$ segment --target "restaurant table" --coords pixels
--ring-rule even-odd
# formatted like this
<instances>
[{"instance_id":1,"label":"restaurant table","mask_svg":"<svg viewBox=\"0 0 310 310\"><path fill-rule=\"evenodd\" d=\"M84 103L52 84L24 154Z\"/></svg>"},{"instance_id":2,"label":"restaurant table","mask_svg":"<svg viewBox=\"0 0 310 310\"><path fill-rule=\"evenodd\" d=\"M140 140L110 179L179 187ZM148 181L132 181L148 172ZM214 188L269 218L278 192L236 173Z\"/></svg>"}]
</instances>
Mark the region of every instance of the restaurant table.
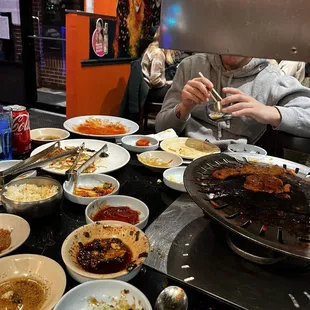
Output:
<instances>
[{"instance_id":1,"label":"restaurant table","mask_svg":"<svg viewBox=\"0 0 310 310\"><path fill-rule=\"evenodd\" d=\"M186 291L189 299L189 310L228 309L294 309L295 305L289 298L296 296L301 305L300 309L310 309L310 297L307 303L308 271L298 273L288 270L270 268L253 264L240 258L228 248L226 241L221 239L227 232L220 231L218 226L207 218L187 194L182 194L167 188L162 181L162 174L152 172L144 167L139 163L135 154L131 154L131 158L128 164L121 169L110 174L120 182L120 194L136 197L148 205L150 211L149 222L145 229L152 245L149 256L138 275L129 282L144 292L154 308L155 301L160 292L168 285L178 285ZM74 204L63 197L62 201L53 215L36 220L29 221L31 232L27 242L9 255L28 253L43 255L54 259L66 270L61 257L61 246L66 237L77 228L85 224L85 206ZM65 116L57 114L51 114L44 111L29 109L31 129L47 127L63 128ZM193 238L192 247L192 255L189 255L190 269L180 269L181 263L189 260L182 251L187 244L189 237ZM67 277L66 292L79 284L66 273ZM41 170L38 175L45 175L55 178L62 184L66 177L49 174ZM185 283L187 273L194 281ZM284 291L291 290L294 295L288 294ZM82 137L71 135L70 139ZM5 212L1 206L0 212Z\"/></svg>"},{"instance_id":2,"label":"restaurant table","mask_svg":"<svg viewBox=\"0 0 310 310\"><path fill-rule=\"evenodd\" d=\"M10 255L28 253L47 256L53 259L66 269L61 257L61 247L64 240L72 231L86 223L85 218L85 206L75 204L63 197L59 210L55 210L55 214L35 220L28 220L31 228L30 236L22 246ZM166 187L162 181L162 174L153 172L142 166L138 161L135 154L131 154L131 160L126 166L119 170L110 174L120 182L120 195L126 195L134 197L141 200L146 203L150 211L149 221L149 225L176 200L181 194ZM217 301L206 295L163 274L145 265L140 272L130 283L140 289L149 299L153 307L156 299L160 292L168 285L177 285L183 287L189 298L189 310L202 309L233 309L219 301ZM69 276L66 271L67 279L66 292L79 284ZM46 175L58 180L62 184L65 180L65 176L53 175L40 170L38 175ZM0 212L5 212L2 206Z\"/></svg>"}]
</instances>

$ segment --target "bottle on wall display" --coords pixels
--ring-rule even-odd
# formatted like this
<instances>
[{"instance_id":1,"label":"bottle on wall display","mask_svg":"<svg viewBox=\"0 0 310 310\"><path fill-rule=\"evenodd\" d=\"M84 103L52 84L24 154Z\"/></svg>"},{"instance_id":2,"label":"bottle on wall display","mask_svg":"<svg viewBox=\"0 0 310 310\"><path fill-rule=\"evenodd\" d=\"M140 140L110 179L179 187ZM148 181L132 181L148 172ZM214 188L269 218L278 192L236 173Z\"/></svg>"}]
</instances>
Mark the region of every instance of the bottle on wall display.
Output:
<instances>
[{"instance_id":1,"label":"bottle on wall display","mask_svg":"<svg viewBox=\"0 0 310 310\"><path fill-rule=\"evenodd\" d=\"M104 53L105 55L108 54L108 23L105 23L104 30Z\"/></svg>"},{"instance_id":2,"label":"bottle on wall display","mask_svg":"<svg viewBox=\"0 0 310 310\"><path fill-rule=\"evenodd\" d=\"M97 56L102 57L105 55L104 48L105 33L105 29L103 25L103 20L100 18L96 20L96 27L93 32L92 39L92 47L94 52Z\"/></svg>"}]
</instances>

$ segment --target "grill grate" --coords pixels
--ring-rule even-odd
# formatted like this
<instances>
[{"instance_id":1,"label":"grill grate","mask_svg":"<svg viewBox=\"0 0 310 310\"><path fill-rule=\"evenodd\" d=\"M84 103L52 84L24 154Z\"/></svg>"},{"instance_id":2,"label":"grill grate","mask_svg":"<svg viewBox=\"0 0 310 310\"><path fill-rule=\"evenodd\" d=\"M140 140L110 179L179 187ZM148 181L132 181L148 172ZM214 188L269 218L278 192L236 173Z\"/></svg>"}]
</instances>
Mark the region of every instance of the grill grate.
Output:
<instances>
[{"instance_id":1,"label":"grill grate","mask_svg":"<svg viewBox=\"0 0 310 310\"><path fill-rule=\"evenodd\" d=\"M193 199L206 213L231 230L253 241L275 250L294 256L310 260L310 182L305 178L309 173L310 168L285 160L267 156L243 154L245 155L234 154L230 156L223 154L217 154L208 156L195 160L186 170L184 179L186 188ZM214 170L222 168L237 168L252 160L256 163L278 165L288 169L295 170L297 177L288 174L280 177L284 183L291 184L290 199L266 193L256 193L242 188L245 181L244 176L219 180L214 179L211 175Z\"/></svg>"}]
</instances>

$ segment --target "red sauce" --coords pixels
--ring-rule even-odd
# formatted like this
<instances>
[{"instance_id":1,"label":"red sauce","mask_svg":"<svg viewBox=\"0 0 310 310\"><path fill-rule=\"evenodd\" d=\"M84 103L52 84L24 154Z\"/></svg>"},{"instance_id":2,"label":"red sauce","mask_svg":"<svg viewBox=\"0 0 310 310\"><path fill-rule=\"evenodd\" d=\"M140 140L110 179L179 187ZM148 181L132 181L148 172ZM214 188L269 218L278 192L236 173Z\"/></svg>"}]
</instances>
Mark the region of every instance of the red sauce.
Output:
<instances>
[{"instance_id":1,"label":"red sauce","mask_svg":"<svg viewBox=\"0 0 310 310\"><path fill-rule=\"evenodd\" d=\"M137 211L130 208L126 206L122 206L116 207L106 205L97 212L91 215L91 219L94 221L113 220L126 222L134 225L138 223L139 223L139 218L140 212Z\"/></svg>"},{"instance_id":2,"label":"red sauce","mask_svg":"<svg viewBox=\"0 0 310 310\"><path fill-rule=\"evenodd\" d=\"M139 139L138 141L137 139L136 146L148 146L150 145L150 141L146 139Z\"/></svg>"}]
</instances>

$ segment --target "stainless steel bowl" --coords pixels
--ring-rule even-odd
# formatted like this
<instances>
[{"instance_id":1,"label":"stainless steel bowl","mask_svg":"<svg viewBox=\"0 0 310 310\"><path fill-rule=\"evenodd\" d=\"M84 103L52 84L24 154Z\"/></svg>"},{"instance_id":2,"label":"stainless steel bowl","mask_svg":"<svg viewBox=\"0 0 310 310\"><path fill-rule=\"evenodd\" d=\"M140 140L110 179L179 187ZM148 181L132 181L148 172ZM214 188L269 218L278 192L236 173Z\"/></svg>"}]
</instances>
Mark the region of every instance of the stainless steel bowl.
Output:
<instances>
[{"instance_id":1,"label":"stainless steel bowl","mask_svg":"<svg viewBox=\"0 0 310 310\"><path fill-rule=\"evenodd\" d=\"M60 202L63 194L63 190L61 184L57 181L51 178L45 177L35 177L13 181L4 186L1 196L2 202L4 207L8 213L15 214L23 217L30 218L39 218L50 214L58 210L59 210ZM57 194L47 199L38 201L28 202L17 202L6 197L5 196L6 191L8 186L21 185L24 184L34 184L40 186L49 185L53 185L57 186L58 190Z\"/></svg>"}]
</instances>

